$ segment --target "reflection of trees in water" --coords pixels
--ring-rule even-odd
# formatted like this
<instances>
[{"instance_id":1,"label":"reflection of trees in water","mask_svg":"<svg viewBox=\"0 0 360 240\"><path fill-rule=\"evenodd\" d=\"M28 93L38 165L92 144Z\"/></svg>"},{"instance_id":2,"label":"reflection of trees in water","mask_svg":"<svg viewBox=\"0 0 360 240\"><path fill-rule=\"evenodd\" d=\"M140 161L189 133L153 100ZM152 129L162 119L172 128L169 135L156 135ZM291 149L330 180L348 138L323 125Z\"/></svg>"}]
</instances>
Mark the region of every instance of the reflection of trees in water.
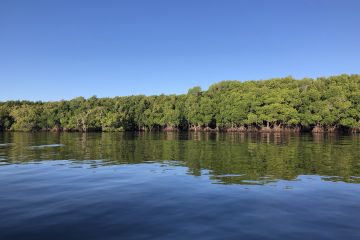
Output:
<instances>
[{"instance_id":1,"label":"reflection of trees in water","mask_svg":"<svg viewBox=\"0 0 360 240\"><path fill-rule=\"evenodd\" d=\"M208 170L209 177L218 183L235 184L262 184L280 179L293 180L299 175L308 174L327 176L324 180L354 182L360 183L360 150L359 145L360 139L358 135L348 136L319 134L315 135L274 134L236 133L231 134L207 133L179 133L172 132L160 133L141 133L63 133L59 134L51 133L5 133L0 135L0 143L13 143L13 145L0 147L0 157L11 163L25 162L43 160L71 160L77 163L83 163L83 160L102 160L93 162L92 166L128 163L142 163L146 161L154 161L159 162L176 160L176 164L185 165L191 175L201 175L203 169ZM33 149L29 147L55 143L65 144L61 147L48 147Z\"/></svg>"}]
</instances>

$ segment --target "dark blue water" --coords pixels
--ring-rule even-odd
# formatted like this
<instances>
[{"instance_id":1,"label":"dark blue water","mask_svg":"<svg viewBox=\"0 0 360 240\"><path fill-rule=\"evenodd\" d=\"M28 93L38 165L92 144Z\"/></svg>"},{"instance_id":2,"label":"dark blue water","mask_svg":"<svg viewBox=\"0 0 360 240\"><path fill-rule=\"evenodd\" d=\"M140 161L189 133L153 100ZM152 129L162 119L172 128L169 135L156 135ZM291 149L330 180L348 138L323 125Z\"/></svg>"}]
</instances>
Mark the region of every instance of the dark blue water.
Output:
<instances>
[{"instance_id":1,"label":"dark blue water","mask_svg":"<svg viewBox=\"0 0 360 240\"><path fill-rule=\"evenodd\" d=\"M265 134L261 135L221 134L148 134L96 133L88 134L68 133L61 134L39 133L8 133L0 135L0 239L205 239L360 239L360 136L281 135Z\"/></svg>"}]
</instances>

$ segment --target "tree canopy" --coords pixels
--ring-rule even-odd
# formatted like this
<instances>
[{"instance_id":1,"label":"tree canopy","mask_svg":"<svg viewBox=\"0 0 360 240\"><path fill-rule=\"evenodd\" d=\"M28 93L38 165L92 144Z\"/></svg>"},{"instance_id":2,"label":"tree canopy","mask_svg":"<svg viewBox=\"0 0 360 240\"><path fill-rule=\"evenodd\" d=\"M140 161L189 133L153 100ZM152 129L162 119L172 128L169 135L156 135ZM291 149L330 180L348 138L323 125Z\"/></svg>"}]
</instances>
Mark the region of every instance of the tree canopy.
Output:
<instances>
[{"instance_id":1,"label":"tree canopy","mask_svg":"<svg viewBox=\"0 0 360 240\"><path fill-rule=\"evenodd\" d=\"M280 131L284 130L295 131L303 130L324 131L333 131L337 129L347 129L358 132L360 128L360 75L344 75L312 79L308 78L297 80L290 77L256 81L224 81L211 85L208 90L204 91L199 87L195 87L189 90L187 94L173 95L146 96L142 95L110 98L98 98L94 96L87 99L80 97L66 101L45 102L15 101L0 102L0 130L7 131L37 131L41 130L66 131L101 131L168 130L223 131Z\"/></svg>"}]
</instances>

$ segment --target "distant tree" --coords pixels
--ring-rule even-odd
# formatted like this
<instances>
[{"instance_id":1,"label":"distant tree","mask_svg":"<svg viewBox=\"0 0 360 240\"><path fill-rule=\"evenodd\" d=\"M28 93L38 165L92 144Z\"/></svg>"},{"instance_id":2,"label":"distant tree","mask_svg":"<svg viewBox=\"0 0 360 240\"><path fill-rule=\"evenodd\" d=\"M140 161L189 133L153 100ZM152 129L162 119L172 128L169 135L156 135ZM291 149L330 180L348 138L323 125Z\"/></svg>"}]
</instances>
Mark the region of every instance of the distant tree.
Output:
<instances>
[{"instance_id":1,"label":"distant tree","mask_svg":"<svg viewBox=\"0 0 360 240\"><path fill-rule=\"evenodd\" d=\"M173 95L146 96L142 95L110 98L100 98L93 96L87 99L80 97L68 101L44 102L16 101L0 102L0 130L27 131L47 130L82 131L96 131L161 130L201 130L210 128L222 130L251 129L298 129L302 128L331 131L338 128L352 129L360 132L360 75L344 75L315 79L305 78L301 80L296 80L291 77L280 78L258 81L224 81L211 85L208 90L204 91L199 87L190 88L187 94Z\"/></svg>"}]
</instances>

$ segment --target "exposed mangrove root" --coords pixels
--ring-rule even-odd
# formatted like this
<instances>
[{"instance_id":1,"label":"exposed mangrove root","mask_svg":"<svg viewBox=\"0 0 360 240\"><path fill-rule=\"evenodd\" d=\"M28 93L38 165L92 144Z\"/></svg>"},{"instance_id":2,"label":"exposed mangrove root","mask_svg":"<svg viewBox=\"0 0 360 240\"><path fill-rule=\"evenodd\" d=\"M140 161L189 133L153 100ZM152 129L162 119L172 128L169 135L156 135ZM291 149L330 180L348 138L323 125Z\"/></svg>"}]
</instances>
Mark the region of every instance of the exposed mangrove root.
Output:
<instances>
[{"instance_id":1,"label":"exposed mangrove root","mask_svg":"<svg viewBox=\"0 0 360 240\"><path fill-rule=\"evenodd\" d=\"M175 126L167 126L165 127L161 130L168 132L175 132L179 131L179 128Z\"/></svg>"},{"instance_id":2,"label":"exposed mangrove root","mask_svg":"<svg viewBox=\"0 0 360 240\"><path fill-rule=\"evenodd\" d=\"M339 130L337 126L326 126L316 125L312 130L313 133L334 133L339 131L337 130Z\"/></svg>"},{"instance_id":3,"label":"exposed mangrove root","mask_svg":"<svg viewBox=\"0 0 360 240\"><path fill-rule=\"evenodd\" d=\"M350 129L350 132L353 133L360 133L360 127L354 127Z\"/></svg>"}]
</instances>

